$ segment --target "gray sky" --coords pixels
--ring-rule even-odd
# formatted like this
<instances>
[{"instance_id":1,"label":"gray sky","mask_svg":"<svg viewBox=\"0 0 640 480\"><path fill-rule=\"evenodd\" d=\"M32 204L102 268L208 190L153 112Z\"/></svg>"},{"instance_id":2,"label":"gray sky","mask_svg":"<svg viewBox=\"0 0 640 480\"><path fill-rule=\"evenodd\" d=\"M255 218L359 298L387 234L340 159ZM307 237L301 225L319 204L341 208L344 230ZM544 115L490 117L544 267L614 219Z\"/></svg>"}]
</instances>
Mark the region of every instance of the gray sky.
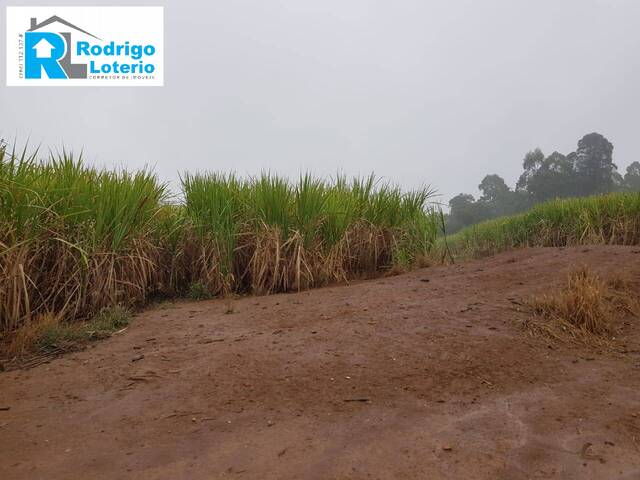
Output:
<instances>
[{"instance_id":1,"label":"gray sky","mask_svg":"<svg viewBox=\"0 0 640 480\"><path fill-rule=\"evenodd\" d=\"M615 144L614 158L622 171L632 161L639 160L640 66L640 0L202 0L151 2L137 0L116 5L165 5L165 88L9 88L5 86L5 9L1 8L0 97L0 134L50 146L85 147L86 159L99 165L137 167L153 164L161 179L176 180L178 171L208 169L254 174L264 169L295 176L302 170L330 176L339 169L349 174L374 172L408 187L427 183L437 188L445 200L462 191L476 194L477 185L486 173L499 173L512 186L520 172L525 152L539 146L546 153L572 151L581 135L597 130ZM109 2L11 0L10 5L103 5Z\"/></svg>"}]
</instances>

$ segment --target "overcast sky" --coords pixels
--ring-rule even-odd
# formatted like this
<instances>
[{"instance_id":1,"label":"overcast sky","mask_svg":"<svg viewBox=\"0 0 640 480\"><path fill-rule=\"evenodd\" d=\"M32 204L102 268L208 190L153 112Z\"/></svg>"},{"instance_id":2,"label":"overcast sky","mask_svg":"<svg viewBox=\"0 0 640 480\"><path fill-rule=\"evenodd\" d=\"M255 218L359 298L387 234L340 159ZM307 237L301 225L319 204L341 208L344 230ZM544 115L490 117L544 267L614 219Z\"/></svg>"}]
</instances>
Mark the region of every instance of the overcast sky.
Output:
<instances>
[{"instance_id":1,"label":"overcast sky","mask_svg":"<svg viewBox=\"0 0 640 480\"><path fill-rule=\"evenodd\" d=\"M264 169L295 176L303 170L331 176L339 169L347 174L373 172L408 187L429 183L438 189L445 201L459 192L476 193L478 183L486 173L498 173L512 186L521 170L521 161L527 151L539 146L545 152L571 152L582 135L596 130L615 144L614 159L621 169L640 157L640 0L166 0L162 3L137 0L113 5L165 5L165 87L155 88L22 88L5 86L5 9L1 8L0 97L0 135L50 146L84 147L88 161L102 165L122 165L132 168L153 165L161 178L175 181L178 171L210 169L255 174ZM110 2L10 0L9 5L106 5Z\"/></svg>"}]
</instances>

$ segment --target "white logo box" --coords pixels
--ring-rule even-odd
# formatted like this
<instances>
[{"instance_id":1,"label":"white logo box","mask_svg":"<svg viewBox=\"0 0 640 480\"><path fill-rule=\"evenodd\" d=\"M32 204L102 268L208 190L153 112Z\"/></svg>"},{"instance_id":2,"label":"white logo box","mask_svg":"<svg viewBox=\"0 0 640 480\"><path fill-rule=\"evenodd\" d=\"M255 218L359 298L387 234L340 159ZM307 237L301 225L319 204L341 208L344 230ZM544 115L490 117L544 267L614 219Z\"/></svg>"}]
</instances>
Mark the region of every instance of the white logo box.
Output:
<instances>
[{"instance_id":1,"label":"white logo box","mask_svg":"<svg viewBox=\"0 0 640 480\"><path fill-rule=\"evenodd\" d=\"M6 81L8 86L162 86L164 82L164 7L59 7L43 6L27 7L9 6L6 10L7 30Z\"/></svg>"}]
</instances>

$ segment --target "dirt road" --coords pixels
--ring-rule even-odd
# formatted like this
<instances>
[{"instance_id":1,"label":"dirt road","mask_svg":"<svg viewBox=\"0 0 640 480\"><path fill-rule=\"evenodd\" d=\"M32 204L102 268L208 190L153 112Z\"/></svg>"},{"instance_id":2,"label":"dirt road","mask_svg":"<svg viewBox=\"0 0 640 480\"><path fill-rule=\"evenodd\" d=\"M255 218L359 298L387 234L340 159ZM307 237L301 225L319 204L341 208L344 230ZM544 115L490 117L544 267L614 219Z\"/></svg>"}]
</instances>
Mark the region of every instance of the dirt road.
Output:
<instances>
[{"instance_id":1,"label":"dirt road","mask_svg":"<svg viewBox=\"0 0 640 480\"><path fill-rule=\"evenodd\" d=\"M640 479L640 326L633 326L620 341L630 352L626 357L558 344L526 335L515 301L548 287L573 266L589 264L598 272L625 270L640 282L640 249L621 247L526 250L459 265L420 270L405 275L300 293L238 299L229 315L225 301L187 302L152 309L138 315L128 330L83 352L71 354L30 370L0 373L0 433L0 475L1 479L218 479Z\"/></svg>"}]
</instances>

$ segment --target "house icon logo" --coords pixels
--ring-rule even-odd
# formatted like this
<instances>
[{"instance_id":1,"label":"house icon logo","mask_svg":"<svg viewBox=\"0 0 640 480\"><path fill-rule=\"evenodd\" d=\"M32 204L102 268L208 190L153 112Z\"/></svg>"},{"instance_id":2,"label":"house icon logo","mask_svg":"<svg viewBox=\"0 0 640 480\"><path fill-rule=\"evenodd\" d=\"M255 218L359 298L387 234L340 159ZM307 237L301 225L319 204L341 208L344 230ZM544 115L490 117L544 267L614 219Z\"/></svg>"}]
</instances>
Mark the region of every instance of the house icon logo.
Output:
<instances>
[{"instance_id":1,"label":"house icon logo","mask_svg":"<svg viewBox=\"0 0 640 480\"><path fill-rule=\"evenodd\" d=\"M54 15L39 24L36 18L31 18L30 28L25 34L25 78L30 79L41 79L44 73L49 79L87 79L87 64L74 64L71 59L72 45L71 33L82 34L100 40L99 38L56 15ZM67 31L57 33L39 30L54 24L63 26Z\"/></svg>"},{"instance_id":2,"label":"house icon logo","mask_svg":"<svg viewBox=\"0 0 640 480\"><path fill-rule=\"evenodd\" d=\"M152 6L105 6L101 7L87 6L35 6L29 7L6 7L7 17L6 75L8 86L65 86L164 86L164 8Z\"/></svg>"}]
</instances>

